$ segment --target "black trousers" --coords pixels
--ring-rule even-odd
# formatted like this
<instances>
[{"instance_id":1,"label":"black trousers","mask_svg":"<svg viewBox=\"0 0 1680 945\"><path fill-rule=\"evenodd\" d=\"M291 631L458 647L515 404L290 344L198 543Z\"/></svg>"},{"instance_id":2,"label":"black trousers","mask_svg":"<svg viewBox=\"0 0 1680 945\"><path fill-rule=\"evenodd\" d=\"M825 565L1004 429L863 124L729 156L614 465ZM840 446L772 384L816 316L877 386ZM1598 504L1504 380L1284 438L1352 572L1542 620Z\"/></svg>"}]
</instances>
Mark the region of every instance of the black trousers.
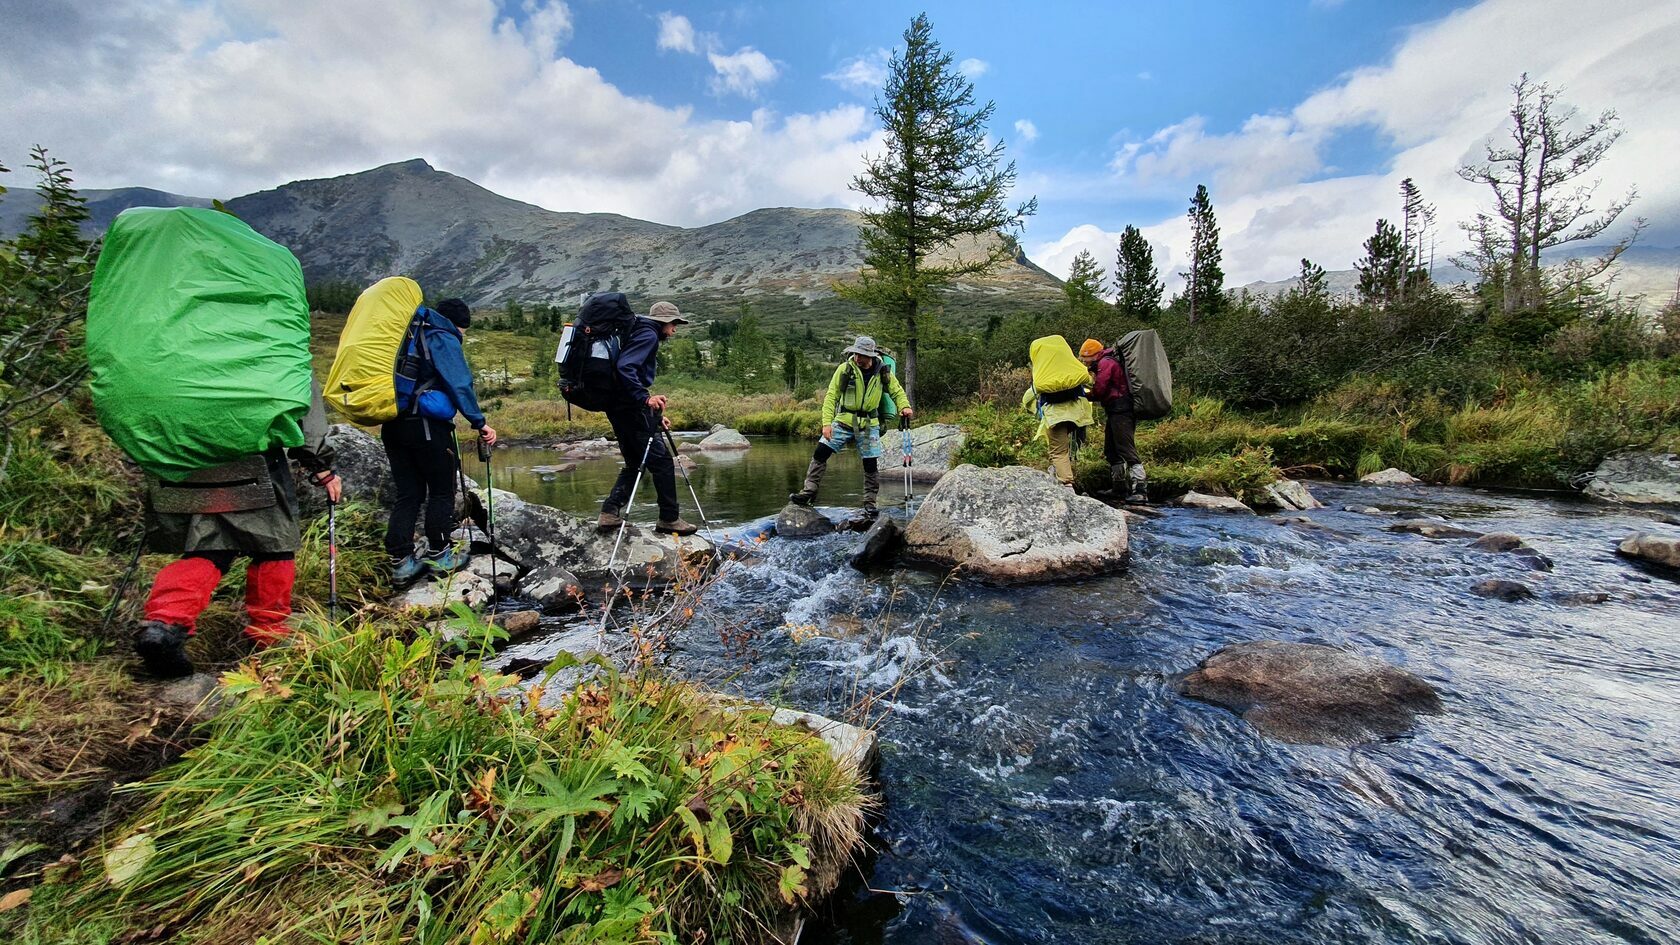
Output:
<instances>
[{"instance_id":1,"label":"black trousers","mask_svg":"<svg viewBox=\"0 0 1680 945\"><path fill-rule=\"evenodd\" d=\"M394 558L406 557L415 551L414 530L422 509L425 513L425 531L430 550L437 553L446 547L455 522L455 490L459 465L450 423L423 417L404 417L382 425L381 437L392 473L396 494L384 542L387 553Z\"/></svg>"},{"instance_id":2,"label":"black trousers","mask_svg":"<svg viewBox=\"0 0 1680 945\"><path fill-rule=\"evenodd\" d=\"M657 494L660 521L674 521L679 517L674 462L664 443L660 425L653 412L644 406L634 405L605 411L623 458L624 465L603 506L604 511L621 513L629 502L643 455L647 450L647 470Z\"/></svg>"},{"instance_id":3,"label":"black trousers","mask_svg":"<svg viewBox=\"0 0 1680 945\"><path fill-rule=\"evenodd\" d=\"M1122 464L1140 466L1142 462L1135 445L1135 430L1136 422L1129 397L1121 399L1122 409L1107 412L1104 433L1104 459L1110 467Z\"/></svg>"}]
</instances>

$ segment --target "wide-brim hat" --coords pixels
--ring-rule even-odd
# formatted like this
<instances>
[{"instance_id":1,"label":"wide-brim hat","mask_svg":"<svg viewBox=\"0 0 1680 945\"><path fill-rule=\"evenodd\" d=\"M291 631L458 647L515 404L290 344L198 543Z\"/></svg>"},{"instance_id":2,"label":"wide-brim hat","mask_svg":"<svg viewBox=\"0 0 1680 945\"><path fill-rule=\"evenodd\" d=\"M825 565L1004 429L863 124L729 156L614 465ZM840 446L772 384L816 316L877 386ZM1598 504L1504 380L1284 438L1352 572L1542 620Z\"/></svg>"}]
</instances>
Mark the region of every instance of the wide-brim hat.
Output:
<instances>
[{"instance_id":1,"label":"wide-brim hat","mask_svg":"<svg viewBox=\"0 0 1680 945\"><path fill-rule=\"evenodd\" d=\"M667 301L661 301L653 304L650 309L647 317L663 324L685 325L691 323L683 317L676 305Z\"/></svg>"},{"instance_id":2,"label":"wide-brim hat","mask_svg":"<svg viewBox=\"0 0 1680 945\"><path fill-rule=\"evenodd\" d=\"M874 358L880 357L881 351L872 337L868 336L859 336L852 345L842 353L849 355L856 354Z\"/></svg>"}]
</instances>

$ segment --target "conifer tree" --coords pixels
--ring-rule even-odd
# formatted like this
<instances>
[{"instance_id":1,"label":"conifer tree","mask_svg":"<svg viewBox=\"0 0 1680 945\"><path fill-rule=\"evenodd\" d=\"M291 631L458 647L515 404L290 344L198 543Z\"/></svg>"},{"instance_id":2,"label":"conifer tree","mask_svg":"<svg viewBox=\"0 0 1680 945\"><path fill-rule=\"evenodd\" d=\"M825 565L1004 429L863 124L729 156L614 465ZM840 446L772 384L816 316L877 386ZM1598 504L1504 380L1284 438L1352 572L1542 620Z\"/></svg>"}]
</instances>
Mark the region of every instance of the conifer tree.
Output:
<instances>
[{"instance_id":1,"label":"conifer tree","mask_svg":"<svg viewBox=\"0 0 1680 945\"><path fill-rule=\"evenodd\" d=\"M1103 305L1102 294L1105 287L1106 275L1089 250L1081 250L1076 256L1071 266L1068 278L1064 283L1063 288L1069 309L1074 313L1088 312Z\"/></svg>"},{"instance_id":2,"label":"conifer tree","mask_svg":"<svg viewBox=\"0 0 1680 945\"><path fill-rule=\"evenodd\" d=\"M886 153L867 159L865 170L851 185L874 204L865 211L861 238L865 264L857 282L836 285L840 296L859 302L903 332L902 384L914 399L919 338L928 318L927 306L938 291L960 277L982 273L1011 258L1019 250L1012 237L1025 217L1036 211L1036 198L1011 209L1005 202L1017 176L1014 163L1003 164L1003 142L988 140L987 127L995 108L991 102L976 106L973 86L934 38L926 14L917 15L903 35L904 47L891 58L888 81L874 111L886 132ZM935 264L931 258L970 237L980 237L980 250Z\"/></svg>"},{"instance_id":3,"label":"conifer tree","mask_svg":"<svg viewBox=\"0 0 1680 945\"><path fill-rule=\"evenodd\" d=\"M1152 247L1135 226L1129 224L1122 232L1117 253L1115 279L1117 295L1115 305L1121 312L1129 317L1145 321L1151 320L1158 313L1164 288L1155 265Z\"/></svg>"},{"instance_id":4,"label":"conifer tree","mask_svg":"<svg viewBox=\"0 0 1680 945\"><path fill-rule=\"evenodd\" d=\"M1189 318L1193 323L1197 318L1215 316L1223 308L1223 274L1217 222L1206 185L1198 185L1187 214L1192 230L1191 269L1180 274L1186 279L1186 292L1189 304Z\"/></svg>"},{"instance_id":5,"label":"conifer tree","mask_svg":"<svg viewBox=\"0 0 1680 945\"><path fill-rule=\"evenodd\" d=\"M1385 219L1378 219L1376 225L1376 232L1364 243L1365 255L1355 266L1359 274L1357 288L1360 300L1365 303L1385 307L1398 300L1407 269L1407 257L1401 233Z\"/></svg>"},{"instance_id":6,"label":"conifer tree","mask_svg":"<svg viewBox=\"0 0 1680 945\"><path fill-rule=\"evenodd\" d=\"M1328 298L1329 292L1326 272L1323 267L1316 264L1307 258L1302 258L1297 290L1304 296L1321 299Z\"/></svg>"}]
</instances>

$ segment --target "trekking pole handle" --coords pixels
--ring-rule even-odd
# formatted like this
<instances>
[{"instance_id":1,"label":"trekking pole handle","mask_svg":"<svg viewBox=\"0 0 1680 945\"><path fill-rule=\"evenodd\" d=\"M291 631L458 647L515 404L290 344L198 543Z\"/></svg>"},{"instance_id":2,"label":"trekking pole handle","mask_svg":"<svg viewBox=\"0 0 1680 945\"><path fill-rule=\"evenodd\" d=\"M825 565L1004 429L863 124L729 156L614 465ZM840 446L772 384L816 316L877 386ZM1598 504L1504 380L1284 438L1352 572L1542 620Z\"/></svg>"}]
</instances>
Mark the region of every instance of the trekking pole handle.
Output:
<instances>
[{"instance_id":1,"label":"trekking pole handle","mask_svg":"<svg viewBox=\"0 0 1680 945\"><path fill-rule=\"evenodd\" d=\"M477 455L481 462L488 464L490 460L492 447L488 441L482 435L477 439L476 446Z\"/></svg>"}]
</instances>

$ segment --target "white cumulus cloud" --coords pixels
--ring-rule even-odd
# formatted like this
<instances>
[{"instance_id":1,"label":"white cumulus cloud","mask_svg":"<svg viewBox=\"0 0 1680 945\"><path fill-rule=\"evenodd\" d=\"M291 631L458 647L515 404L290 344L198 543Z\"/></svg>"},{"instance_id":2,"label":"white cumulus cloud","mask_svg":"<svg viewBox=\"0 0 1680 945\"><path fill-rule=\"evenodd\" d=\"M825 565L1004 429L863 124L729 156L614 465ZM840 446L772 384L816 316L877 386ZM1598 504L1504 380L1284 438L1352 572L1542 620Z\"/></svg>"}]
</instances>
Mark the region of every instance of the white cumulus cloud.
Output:
<instances>
[{"instance_id":1,"label":"white cumulus cloud","mask_svg":"<svg viewBox=\"0 0 1680 945\"><path fill-rule=\"evenodd\" d=\"M866 94L877 92L886 84L889 75L890 51L884 48L877 48L869 53L845 61L834 71L823 76L850 91Z\"/></svg>"},{"instance_id":2,"label":"white cumulus cloud","mask_svg":"<svg viewBox=\"0 0 1680 945\"><path fill-rule=\"evenodd\" d=\"M708 58L716 73L711 83L714 93L731 92L749 98L756 98L759 87L775 80L779 73L778 66L768 56L748 45L731 54L708 53Z\"/></svg>"},{"instance_id":3,"label":"white cumulus cloud","mask_svg":"<svg viewBox=\"0 0 1680 945\"><path fill-rule=\"evenodd\" d=\"M1023 142L1031 142L1037 139L1039 135L1038 130L1033 122L1027 119L1019 119L1014 124L1014 129Z\"/></svg>"},{"instance_id":4,"label":"white cumulus cloud","mask_svg":"<svg viewBox=\"0 0 1680 945\"><path fill-rule=\"evenodd\" d=\"M1188 200L1197 183L1208 184L1219 219L1228 285L1290 276L1304 255L1331 269L1349 269L1378 218L1397 216L1399 180L1411 176L1439 209L1439 259L1463 246L1456 224L1488 205L1488 193L1458 178L1455 168L1481 155L1483 141L1504 134L1513 83L1523 71L1562 90L1562 99L1589 115L1611 106L1619 111L1627 133L1596 170L1605 195L1618 195L1636 184L1642 196L1631 211L1654 221L1646 241L1665 246L1680 239L1680 179L1660 172L1680 150L1680 127L1672 118L1672 103L1680 100L1680 72L1670 52L1680 41L1680 4L1581 5L1570 0L1486 0L1406 33L1387 61L1354 70L1281 113L1252 115L1233 129L1217 129L1197 114L1121 145L1112 158L1110 185L1142 196ZM1121 221L1111 228L1085 224L1028 247L1029 255L1054 272L1080 248L1113 247ZM1156 246L1163 275L1181 268L1189 232L1181 214L1154 222L1136 221ZM1331 166L1328 154L1345 135L1368 135L1385 156L1378 166L1353 173ZM1166 279L1171 290L1183 284L1176 276Z\"/></svg>"},{"instance_id":5,"label":"white cumulus cloud","mask_svg":"<svg viewBox=\"0 0 1680 945\"><path fill-rule=\"evenodd\" d=\"M685 16L669 12L661 12L658 17L659 27L657 42L657 49L695 54L698 50L696 44L696 33L691 21Z\"/></svg>"},{"instance_id":6,"label":"white cumulus cloud","mask_svg":"<svg viewBox=\"0 0 1680 945\"><path fill-rule=\"evenodd\" d=\"M976 58L967 58L958 63L958 70L966 77L971 80L977 79L987 73L990 69L990 65L987 61Z\"/></svg>"}]
</instances>

